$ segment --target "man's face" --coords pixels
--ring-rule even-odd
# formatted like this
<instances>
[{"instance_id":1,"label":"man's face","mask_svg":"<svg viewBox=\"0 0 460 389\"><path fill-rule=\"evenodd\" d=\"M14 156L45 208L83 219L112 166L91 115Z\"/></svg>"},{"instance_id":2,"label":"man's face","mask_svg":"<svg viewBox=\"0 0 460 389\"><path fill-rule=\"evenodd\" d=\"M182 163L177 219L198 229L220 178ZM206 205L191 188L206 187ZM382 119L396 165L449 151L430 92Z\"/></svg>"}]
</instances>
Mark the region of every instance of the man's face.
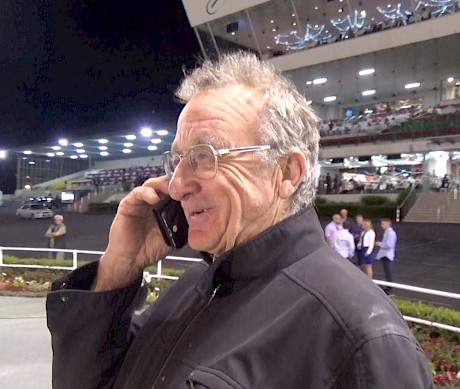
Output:
<instances>
[{"instance_id":1,"label":"man's face","mask_svg":"<svg viewBox=\"0 0 460 389\"><path fill-rule=\"evenodd\" d=\"M348 211L344 209L343 208L340 212L340 217L341 215L342 219L347 219L348 213Z\"/></svg>"},{"instance_id":2,"label":"man's face","mask_svg":"<svg viewBox=\"0 0 460 389\"><path fill-rule=\"evenodd\" d=\"M361 216L356 216L356 223L360 225L362 225L363 221L363 217Z\"/></svg>"},{"instance_id":3,"label":"man's face","mask_svg":"<svg viewBox=\"0 0 460 389\"><path fill-rule=\"evenodd\" d=\"M185 157L180 161L170 182L169 193L172 198L181 202L189 224L189 244L193 249L208 252L217 256L242 243L266 229L280 220L285 204L278 196L278 188L282 178L280 166L271 167L260 160L260 155L253 152L246 153L234 153L218 158L218 168L216 176L210 179L201 179L195 176ZM240 85L234 85L219 90L207 91L193 97L183 110L178 121L178 128L172 151L183 153L195 145L206 143L210 144L216 149L260 145L260 113L261 95Z\"/></svg>"},{"instance_id":4,"label":"man's face","mask_svg":"<svg viewBox=\"0 0 460 389\"><path fill-rule=\"evenodd\" d=\"M55 224L59 225L62 224L63 224L63 219L55 219Z\"/></svg>"},{"instance_id":5,"label":"man's face","mask_svg":"<svg viewBox=\"0 0 460 389\"><path fill-rule=\"evenodd\" d=\"M341 224L342 220L341 216L337 214L338 215L333 215L333 222L338 225Z\"/></svg>"},{"instance_id":6,"label":"man's face","mask_svg":"<svg viewBox=\"0 0 460 389\"><path fill-rule=\"evenodd\" d=\"M384 231L385 230L390 227L390 223L387 221L383 220L382 222L381 220L381 227Z\"/></svg>"}]
</instances>

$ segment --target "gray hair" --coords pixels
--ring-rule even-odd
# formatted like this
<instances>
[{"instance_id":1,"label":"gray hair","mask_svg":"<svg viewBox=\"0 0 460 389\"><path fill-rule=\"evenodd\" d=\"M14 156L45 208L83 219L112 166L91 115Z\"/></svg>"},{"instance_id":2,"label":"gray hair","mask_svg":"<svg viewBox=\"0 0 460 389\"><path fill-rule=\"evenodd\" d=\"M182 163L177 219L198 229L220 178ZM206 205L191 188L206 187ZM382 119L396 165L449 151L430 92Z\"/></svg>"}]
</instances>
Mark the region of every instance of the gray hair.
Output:
<instances>
[{"instance_id":1,"label":"gray hair","mask_svg":"<svg viewBox=\"0 0 460 389\"><path fill-rule=\"evenodd\" d=\"M188 74L175 94L183 103L187 103L195 95L201 92L218 89L237 84L246 86L263 94L263 104L264 108L261 118L261 141L265 144L276 145L275 156L270 155L269 160L277 161L279 157L287 155L295 148L300 149L306 157L308 166L302 182L291 198L291 213L297 212L301 209L312 204L315 196L314 180L316 175L316 168L319 149L319 133L317 127L317 118L304 97L297 91L295 85L272 66L266 62L262 62L252 53L241 51L224 55L216 62L206 61L198 68Z\"/></svg>"}]
</instances>

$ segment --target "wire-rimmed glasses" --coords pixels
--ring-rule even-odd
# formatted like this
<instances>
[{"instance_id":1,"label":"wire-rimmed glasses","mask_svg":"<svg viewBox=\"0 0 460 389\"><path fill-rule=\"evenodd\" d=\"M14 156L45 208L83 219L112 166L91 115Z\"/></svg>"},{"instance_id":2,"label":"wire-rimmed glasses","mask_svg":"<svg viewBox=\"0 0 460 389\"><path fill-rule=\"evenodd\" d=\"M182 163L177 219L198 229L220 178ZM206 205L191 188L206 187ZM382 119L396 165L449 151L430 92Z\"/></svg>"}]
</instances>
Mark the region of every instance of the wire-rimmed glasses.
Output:
<instances>
[{"instance_id":1,"label":"wire-rimmed glasses","mask_svg":"<svg viewBox=\"0 0 460 389\"><path fill-rule=\"evenodd\" d=\"M197 144L181 154L176 152L172 152L168 151L163 154L163 162L166 175L171 178L175 170L183 158L186 157L193 174L200 179L209 179L214 178L217 172L218 164L218 157L232 153L252 152L268 150L272 147L268 145L250 146L233 148L215 149L211 144Z\"/></svg>"}]
</instances>

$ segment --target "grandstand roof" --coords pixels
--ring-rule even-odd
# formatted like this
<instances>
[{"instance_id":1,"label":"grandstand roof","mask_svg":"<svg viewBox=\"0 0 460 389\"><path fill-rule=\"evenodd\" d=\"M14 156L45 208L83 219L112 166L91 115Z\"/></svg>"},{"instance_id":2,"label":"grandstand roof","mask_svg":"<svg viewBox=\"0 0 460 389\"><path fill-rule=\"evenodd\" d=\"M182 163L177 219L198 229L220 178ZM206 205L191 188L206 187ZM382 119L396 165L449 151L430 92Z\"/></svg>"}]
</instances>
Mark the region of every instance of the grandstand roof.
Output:
<instances>
[{"instance_id":1,"label":"grandstand roof","mask_svg":"<svg viewBox=\"0 0 460 389\"><path fill-rule=\"evenodd\" d=\"M314 109L324 118L331 118L331 112L338 117L337 110L326 112L329 107L350 108L358 107L371 108L377 102L400 101L400 106L410 105L413 97L422 97L424 106L432 106L443 100L447 100L446 92L460 82L460 9L454 0L438 2L426 0L389 2L378 0L361 1L355 0L323 0L307 1L297 0L241 1L232 2L233 12L229 4L215 2L216 8L212 15L201 10L201 18L190 18L191 24L195 25L207 55L213 56L216 43L221 53L236 48L253 50L290 75L300 92L312 101ZM192 0L183 0L189 15L200 16ZM359 70L374 69L373 73L359 76ZM333 97L329 102L323 99ZM418 85L411 88L407 84ZM213 35L214 40L210 39L209 34ZM193 23L199 20L203 23Z\"/></svg>"},{"instance_id":2,"label":"grandstand roof","mask_svg":"<svg viewBox=\"0 0 460 389\"><path fill-rule=\"evenodd\" d=\"M399 100L405 105L410 105L414 97L424 97L424 105L434 105L434 102L447 99L442 94L448 86L460 85L460 34L440 38L362 55L293 70L288 72L301 93L314 103L322 105L328 105L323 99L329 96L336 96L335 104L340 104L344 107L373 105L377 102ZM359 72L366 69L374 69L374 73L367 75L359 75ZM315 85L314 81L323 78L328 80L323 83ZM406 88L409 83L418 83L421 85L411 88ZM368 95L363 95L363 91L370 91Z\"/></svg>"}]
</instances>

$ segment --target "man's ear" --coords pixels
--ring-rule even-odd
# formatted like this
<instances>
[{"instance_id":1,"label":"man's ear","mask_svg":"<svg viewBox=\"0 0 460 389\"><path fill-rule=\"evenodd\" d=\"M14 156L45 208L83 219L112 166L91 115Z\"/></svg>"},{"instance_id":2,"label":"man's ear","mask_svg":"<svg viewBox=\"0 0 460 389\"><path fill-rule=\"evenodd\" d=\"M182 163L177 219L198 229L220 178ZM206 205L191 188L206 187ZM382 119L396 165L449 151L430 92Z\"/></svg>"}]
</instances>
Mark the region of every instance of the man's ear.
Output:
<instances>
[{"instance_id":1,"label":"man's ear","mask_svg":"<svg viewBox=\"0 0 460 389\"><path fill-rule=\"evenodd\" d=\"M285 199L289 199L294 193L297 189L301 183L303 179L306 172L307 166L307 161L304 154L298 149L294 149L289 155L287 159L281 167L283 174L282 180L281 184L279 188L279 194L280 198Z\"/></svg>"}]
</instances>

